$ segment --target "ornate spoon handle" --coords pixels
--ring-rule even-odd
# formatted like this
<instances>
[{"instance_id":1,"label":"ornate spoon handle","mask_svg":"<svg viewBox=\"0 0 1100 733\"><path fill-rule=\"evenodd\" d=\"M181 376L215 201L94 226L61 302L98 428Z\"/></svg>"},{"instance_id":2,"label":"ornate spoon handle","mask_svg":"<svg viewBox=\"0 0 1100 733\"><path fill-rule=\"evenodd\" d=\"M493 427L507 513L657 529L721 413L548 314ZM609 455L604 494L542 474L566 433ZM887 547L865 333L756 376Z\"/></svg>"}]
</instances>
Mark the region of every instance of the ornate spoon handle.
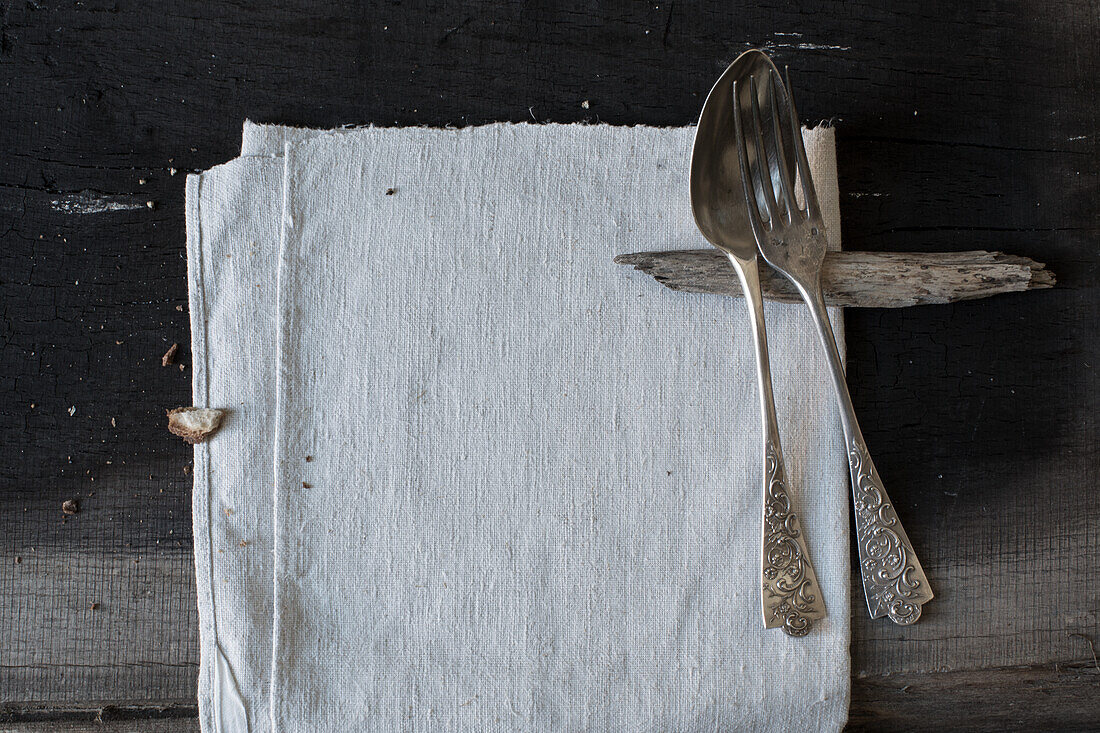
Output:
<instances>
[{"instance_id":1,"label":"ornate spoon handle","mask_svg":"<svg viewBox=\"0 0 1100 733\"><path fill-rule=\"evenodd\" d=\"M840 405L850 467L858 552L863 585L870 615L874 619L886 616L899 625L911 625L920 618L922 605L933 598L931 587L870 457L855 414L847 387L844 371L819 284L816 291L802 290L803 296L812 314L827 355Z\"/></svg>"},{"instance_id":2,"label":"ornate spoon handle","mask_svg":"<svg viewBox=\"0 0 1100 733\"><path fill-rule=\"evenodd\" d=\"M824 601L807 548L798 516L793 509L787 486L772 390L769 355L756 257L745 261L730 254L730 260L738 274L748 303L756 353L757 375L763 420L764 466L761 565L761 601L765 628L781 627L788 635L799 637L808 634L816 620L826 616Z\"/></svg>"}]
</instances>

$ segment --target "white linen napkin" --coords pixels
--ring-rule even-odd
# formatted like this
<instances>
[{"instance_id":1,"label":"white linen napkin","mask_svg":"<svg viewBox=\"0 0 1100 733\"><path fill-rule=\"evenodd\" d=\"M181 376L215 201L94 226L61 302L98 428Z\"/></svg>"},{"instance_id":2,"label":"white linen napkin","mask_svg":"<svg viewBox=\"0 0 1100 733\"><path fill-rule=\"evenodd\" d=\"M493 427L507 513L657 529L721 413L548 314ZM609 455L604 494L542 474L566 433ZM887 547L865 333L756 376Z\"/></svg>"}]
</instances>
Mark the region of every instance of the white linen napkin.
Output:
<instances>
[{"instance_id":1,"label":"white linen napkin","mask_svg":"<svg viewBox=\"0 0 1100 733\"><path fill-rule=\"evenodd\" d=\"M761 627L757 595L761 453L751 345L743 303L730 299L672 293L610 263L619 251L702 247L688 210L686 174L692 129L493 125L457 131L369 129L326 134L246 125L244 158L188 181L188 219L197 403L234 409L226 428L196 452L195 533L203 630L200 696L204 730L230 730L235 688L250 730L822 730L843 726L848 698L848 560L845 462L833 401L808 318L796 307L769 305L767 312L786 462L830 615L808 639L793 639ZM833 239L839 238L832 132L807 132L808 150Z\"/></svg>"}]
</instances>

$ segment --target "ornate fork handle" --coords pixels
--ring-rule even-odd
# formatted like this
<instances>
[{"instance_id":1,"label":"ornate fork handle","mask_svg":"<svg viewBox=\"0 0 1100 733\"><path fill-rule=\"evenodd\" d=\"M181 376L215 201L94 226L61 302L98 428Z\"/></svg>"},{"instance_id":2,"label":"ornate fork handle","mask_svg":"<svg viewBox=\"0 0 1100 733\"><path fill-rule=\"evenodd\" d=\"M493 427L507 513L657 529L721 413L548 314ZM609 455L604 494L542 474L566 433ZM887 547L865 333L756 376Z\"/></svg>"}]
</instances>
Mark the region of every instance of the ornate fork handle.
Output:
<instances>
[{"instance_id":1,"label":"ornate fork handle","mask_svg":"<svg viewBox=\"0 0 1100 733\"><path fill-rule=\"evenodd\" d=\"M730 254L729 258L738 274L748 304L756 355L758 384L763 422L764 472L761 560L761 606L765 628L781 627L788 635L799 637L808 634L816 620L826 616L824 601L808 551L798 515L794 511L788 491L776 416L770 372L770 364L757 259L742 259Z\"/></svg>"},{"instance_id":2,"label":"ornate fork handle","mask_svg":"<svg viewBox=\"0 0 1100 733\"><path fill-rule=\"evenodd\" d=\"M815 292L799 286L816 324L819 336L826 351L840 406L850 468L857 543L862 581L871 618L886 616L899 625L911 625L920 618L922 605L933 598L931 587L872 461L860 430L846 382L845 375L819 284Z\"/></svg>"}]
</instances>

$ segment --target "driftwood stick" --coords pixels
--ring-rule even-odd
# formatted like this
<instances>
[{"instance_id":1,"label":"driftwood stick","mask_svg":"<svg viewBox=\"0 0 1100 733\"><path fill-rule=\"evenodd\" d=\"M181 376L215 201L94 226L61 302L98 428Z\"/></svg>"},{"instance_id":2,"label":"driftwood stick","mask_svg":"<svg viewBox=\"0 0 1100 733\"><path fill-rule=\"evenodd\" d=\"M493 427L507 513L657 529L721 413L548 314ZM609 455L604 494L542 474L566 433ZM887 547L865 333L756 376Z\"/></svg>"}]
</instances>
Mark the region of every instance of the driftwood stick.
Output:
<instances>
[{"instance_id":1,"label":"driftwood stick","mask_svg":"<svg viewBox=\"0 0 1100 733\"><path fill-rule=\"evenodd\" d=\"M826 302L833 306L892 308L984 298L995 294L1053 287L1056 278L1043 264L1025 257L985 251L941 253L829 251L821 275ZM624 253L614 258L616 264L630 265L652 276L660 283L674 290L742 296L740 285L727 257L716 249ZM800 302L798 294L790 282L761 261L761 285L766 299L784 302Z\"/></svg>"}]
</instances>

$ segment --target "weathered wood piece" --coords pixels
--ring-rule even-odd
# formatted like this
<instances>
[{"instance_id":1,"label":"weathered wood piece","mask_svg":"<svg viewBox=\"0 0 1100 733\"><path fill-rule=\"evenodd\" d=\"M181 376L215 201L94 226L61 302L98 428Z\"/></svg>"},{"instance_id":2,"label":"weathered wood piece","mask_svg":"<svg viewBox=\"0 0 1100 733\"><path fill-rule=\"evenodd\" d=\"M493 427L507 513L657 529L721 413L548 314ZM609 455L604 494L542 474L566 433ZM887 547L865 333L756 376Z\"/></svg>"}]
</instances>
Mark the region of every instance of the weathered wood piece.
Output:
<instances>
[{"instance_id":1,"label":"weathered wood piece","mask_svg":"<svg viewBox=\"0 0 1100 733\"><path fill-rule=\"evenodd\" d=\"M822 281L826 302L833 306L891 308L979 299L1003 293L1053 287L1056 277L1043 264L1025 257L985 251L946 253L840 251L827 253L822 272ZM742 296L741 286L725 254L715 248L632 253L615 256L614 263L633 266L672 290ZM800 297L792 283L765 264L761 268L761 285L766 299L782 302L801 302Z\"/></svg>"}]
</instances>

